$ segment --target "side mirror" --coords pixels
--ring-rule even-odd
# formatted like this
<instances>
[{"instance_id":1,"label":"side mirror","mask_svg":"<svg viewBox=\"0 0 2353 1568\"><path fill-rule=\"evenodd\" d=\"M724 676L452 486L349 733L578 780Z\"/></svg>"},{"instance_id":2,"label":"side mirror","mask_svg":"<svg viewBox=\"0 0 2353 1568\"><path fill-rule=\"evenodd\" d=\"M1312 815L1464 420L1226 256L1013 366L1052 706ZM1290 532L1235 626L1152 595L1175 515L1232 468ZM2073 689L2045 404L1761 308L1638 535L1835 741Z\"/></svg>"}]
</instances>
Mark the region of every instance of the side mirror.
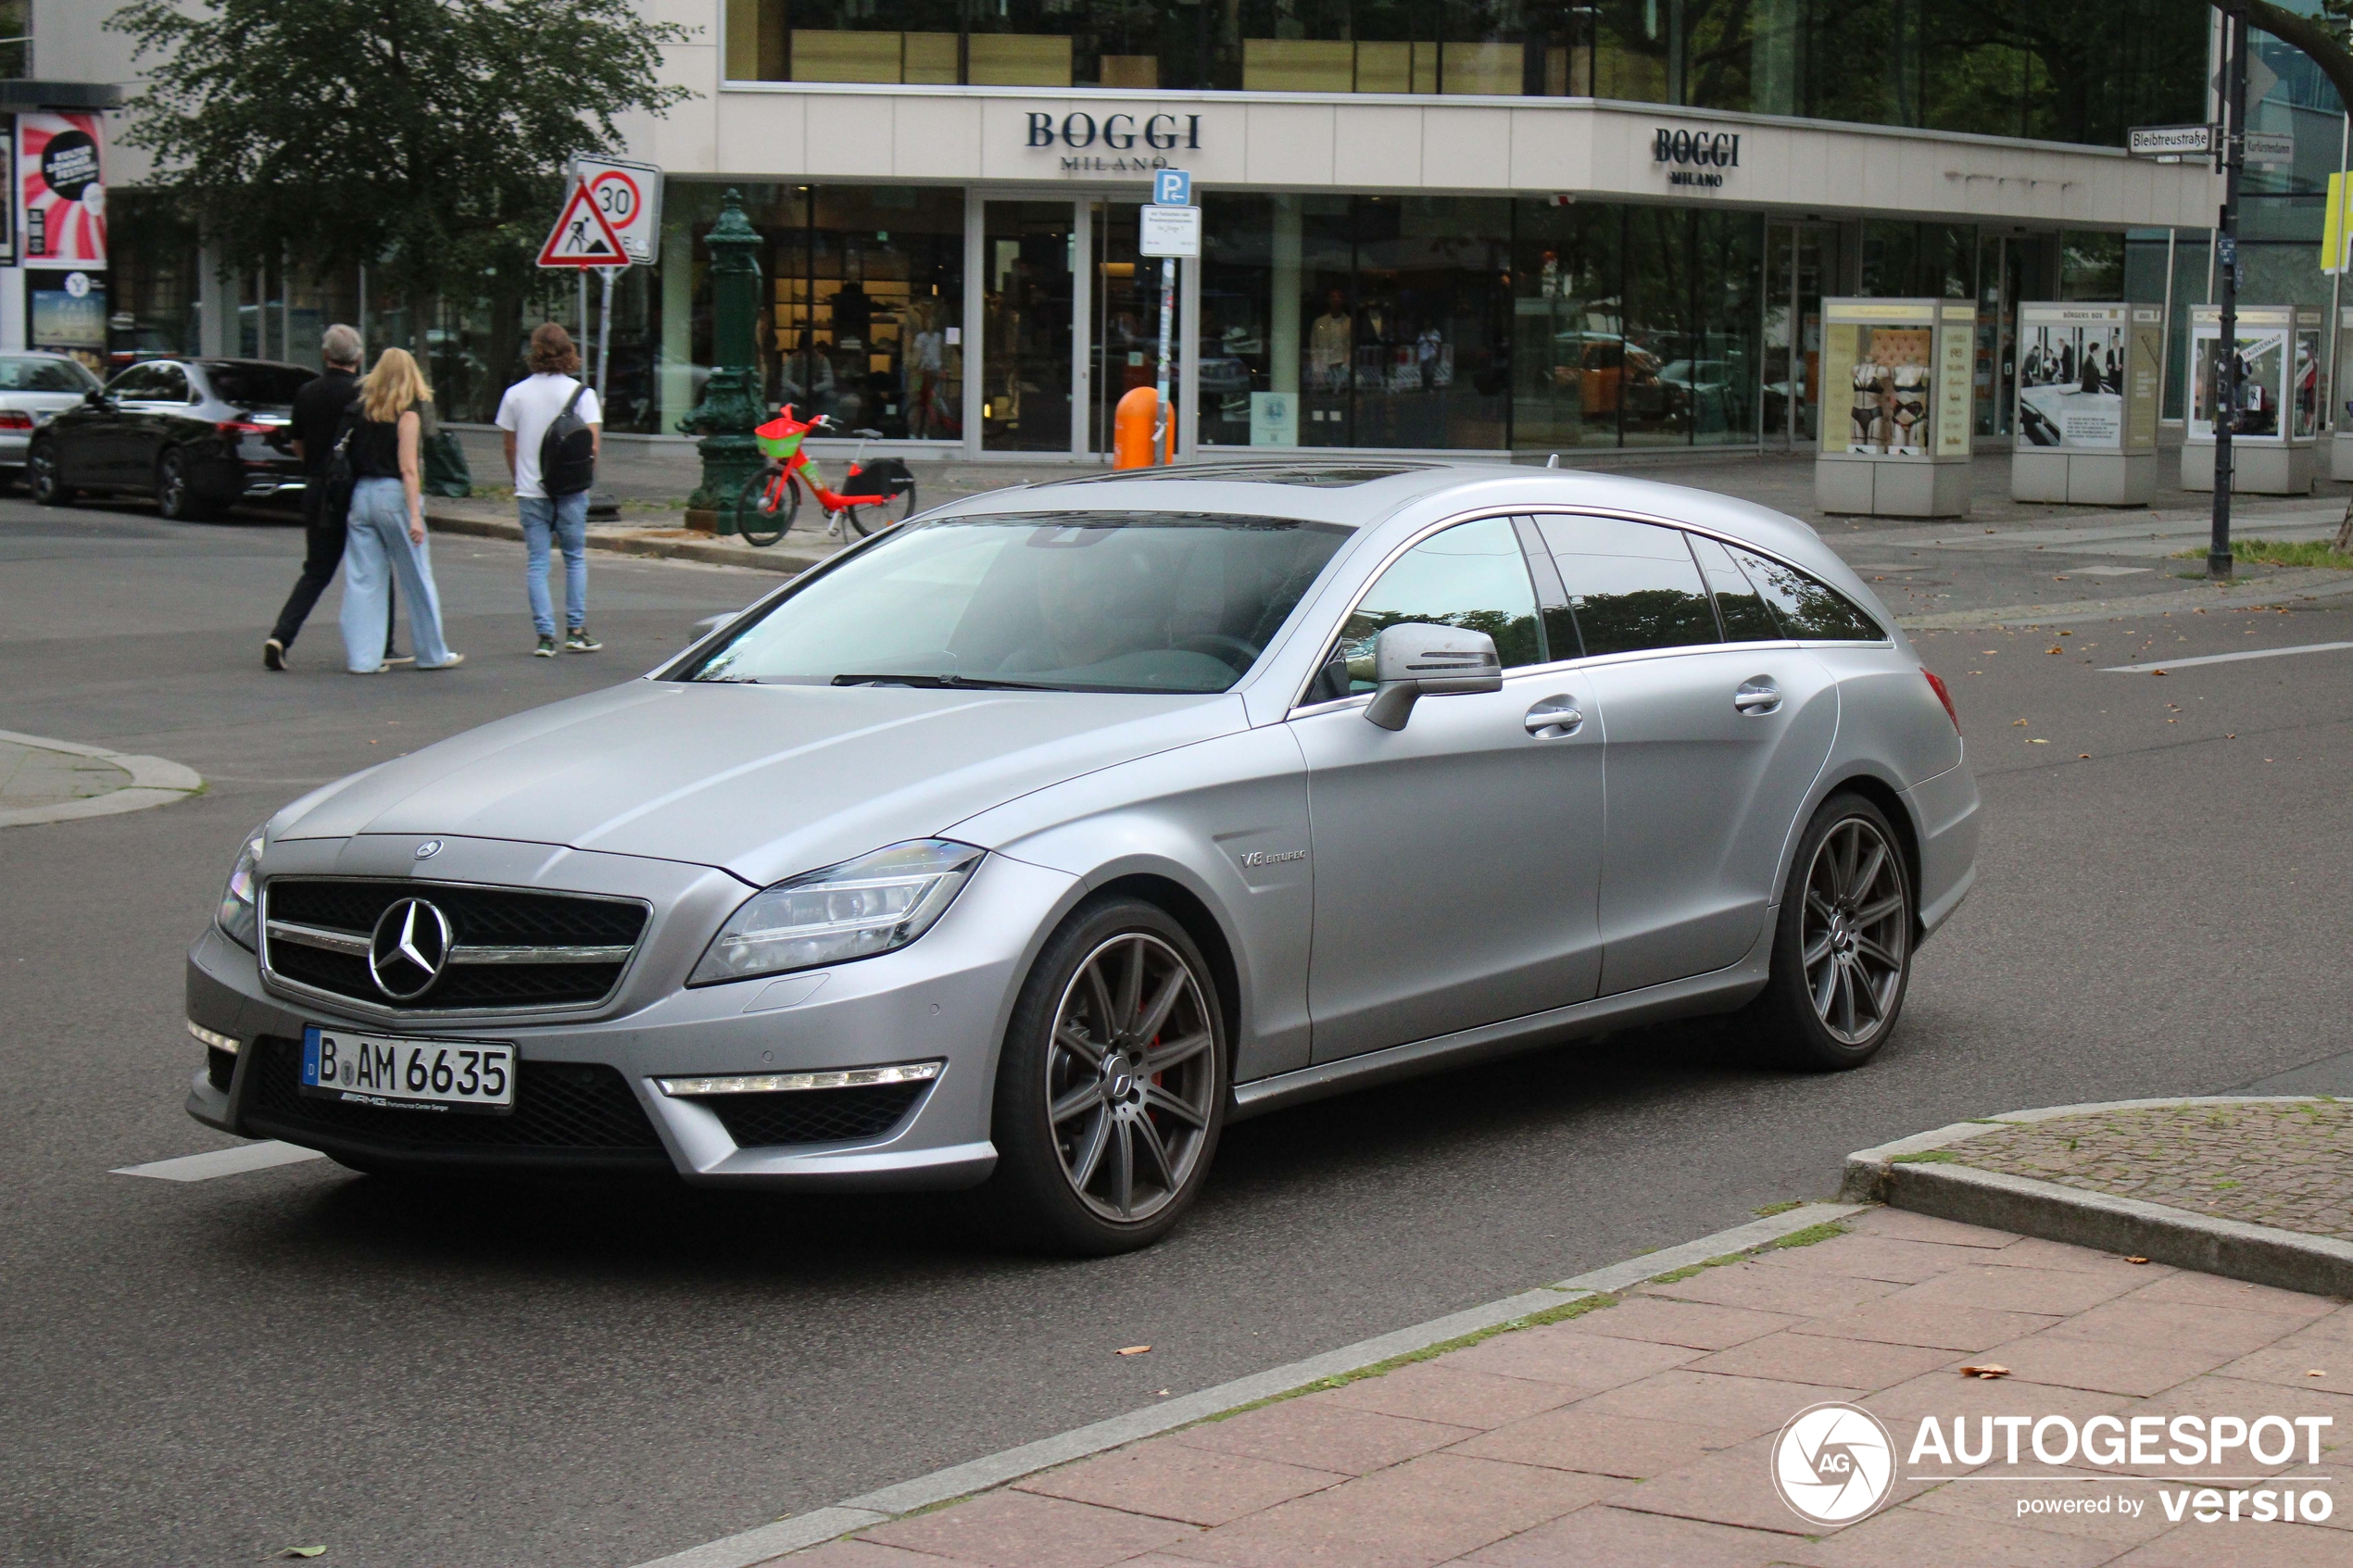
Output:
<instances>
[{"instance_id":1,"label":"side mirror","mask_svg":"<svg viewBox=\"0 0 2353 1568\"><path fill-rule=\"evenodd\" d=\"M93 387L85 391L83 397L84 404L94 408L104 408L109 400L105 391L101 388Z\"/></svg>"},{"instance_id":2,"label":"side mirror","mask_svg":"<svg viewBox=\"0 0 2353 1568\"><path fill-rule=\"evenodd\" d=\"M1500 691L1502 684L1500 659L1491 636L1478 631L1406 621L1384 629L1377 638L1374 656L1377 693L1364 713L1368 721L1390 731L1403 730L1419 696Z\"/></svg>"}]
</instances>

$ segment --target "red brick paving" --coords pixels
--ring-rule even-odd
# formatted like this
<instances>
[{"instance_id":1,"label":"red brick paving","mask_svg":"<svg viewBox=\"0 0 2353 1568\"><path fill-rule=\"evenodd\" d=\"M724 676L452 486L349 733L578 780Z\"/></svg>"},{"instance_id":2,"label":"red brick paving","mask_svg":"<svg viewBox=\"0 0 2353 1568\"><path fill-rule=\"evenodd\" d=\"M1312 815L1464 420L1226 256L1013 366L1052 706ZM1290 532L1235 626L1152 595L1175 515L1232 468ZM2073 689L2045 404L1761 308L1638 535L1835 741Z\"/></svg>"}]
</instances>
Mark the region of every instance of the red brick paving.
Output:
<instances>
[{"instance_id":1,"label":"red brick paving","mask_svg":"<svg viewBox=\"0 0 2353 1568\"><path fill-rule=\"evenodd\" d=\"M1076 1462L939 1511L898 1520L781 1561L795 1568L1431 1568L1449 1562L1506 1568L1661 1564L1672 1568L2324 1568L2353 1562L2353 1306L1891 1210L1857 1215L1849 1235L1639 1288L1618 1304ZM2171 1522L2158 1494L2180 1466L2004 1463L1999 1447L1990 1466L1903 1465L1881 1510L1844 1530L1826 1531L1791 1512L1771 1484L1768 1457L1780 1426L1805 1407L1835 1399L1863 1405L1885 1421L1902 1450L1922 1416L1967 1422L1973 1442L1985 1415L2330 1415L2320 1463L2271 1464L2235 1454L2224 1474L2315 1475L2338 1506L2325 1524ZM2020 1515L2020 1499L2059 1497L2137 1500L2141 1512ZM1960 1377L1959 1365L1991 1360L2011 1370L1999 1381Z\"/></svg>"}]
</instances>

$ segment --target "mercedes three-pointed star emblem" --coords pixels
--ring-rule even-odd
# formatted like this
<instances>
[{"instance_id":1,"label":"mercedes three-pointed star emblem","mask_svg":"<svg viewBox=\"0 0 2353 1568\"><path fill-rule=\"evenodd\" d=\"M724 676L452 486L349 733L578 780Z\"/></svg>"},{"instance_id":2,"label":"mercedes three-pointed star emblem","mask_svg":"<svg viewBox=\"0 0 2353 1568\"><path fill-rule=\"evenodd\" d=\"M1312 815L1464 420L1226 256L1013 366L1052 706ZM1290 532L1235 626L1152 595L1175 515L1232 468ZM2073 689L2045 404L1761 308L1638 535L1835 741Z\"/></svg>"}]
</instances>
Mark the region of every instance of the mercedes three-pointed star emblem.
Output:
<instances>
[{"instance_id":1,"label":"mercedes three-pointed star emblem","mask_svg":"<svg viewBox=\"0 0 2353 1568\"><path fill-rule=\"evenodd\" d=\"M396 900L385 909L374 927L369 952L369 969L378 989L394 1001L410 1001L422 996L436 983L447 962L454 936L447 917L434 904L422 898L409 897Z\"/></svg>"}]
</instances>

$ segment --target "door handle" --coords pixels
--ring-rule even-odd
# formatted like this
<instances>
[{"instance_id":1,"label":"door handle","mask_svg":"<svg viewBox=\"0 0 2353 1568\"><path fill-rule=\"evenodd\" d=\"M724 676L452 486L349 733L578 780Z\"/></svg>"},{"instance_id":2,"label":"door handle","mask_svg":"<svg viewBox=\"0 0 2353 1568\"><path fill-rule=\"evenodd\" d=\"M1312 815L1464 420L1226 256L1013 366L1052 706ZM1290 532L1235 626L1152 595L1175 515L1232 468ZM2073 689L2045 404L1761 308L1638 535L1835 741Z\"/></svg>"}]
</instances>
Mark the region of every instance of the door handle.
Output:
<instances>
[{"instance_id":1,"label":"door handle","mask_svg":"<svg viewBox=\"0 0 2353 1568\"><path fill-rule=\"evenodd\" d=\"M1742 713L1755 716L1768 715L1779 710L1783 699L1778 686L1770 678L1759 677L1743 683L1733 695L1733 707Z\"/></svg>"},{"instance_id":2,"label":"door handle","mask_svg":"<svg viewBox=\"0 0 2353 1568\"><path fill-rule=\"evenodd\" d=\"M1582 724L1583 716L1574 696L1555 696L1541 700L1529 709L1524 718L1524 726L1529 735L1536 738L1561 738L1576 734Z\"/></svg>"}]
</instances>

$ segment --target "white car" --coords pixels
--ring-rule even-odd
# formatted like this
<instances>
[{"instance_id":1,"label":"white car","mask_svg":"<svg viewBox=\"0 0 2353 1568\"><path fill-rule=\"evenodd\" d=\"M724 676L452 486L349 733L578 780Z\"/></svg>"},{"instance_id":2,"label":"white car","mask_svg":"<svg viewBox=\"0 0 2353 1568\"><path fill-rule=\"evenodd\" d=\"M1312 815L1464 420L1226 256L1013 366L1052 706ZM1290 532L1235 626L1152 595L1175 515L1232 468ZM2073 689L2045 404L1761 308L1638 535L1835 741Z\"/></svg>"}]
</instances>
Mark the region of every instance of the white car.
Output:
<instances>
[{"instance_id":1,"label":"white car","mask_svg":"<svg viewBox=\"0 0 2353 1568\"><path fill-rule=\"evenodd\" d=\"M80 405L87 393L98 389L101 383L76 359L62 354L28 352L0 355L0 475L13 480L21 476L32 433L58 411Z\"/></svg>"}]
</instances>

